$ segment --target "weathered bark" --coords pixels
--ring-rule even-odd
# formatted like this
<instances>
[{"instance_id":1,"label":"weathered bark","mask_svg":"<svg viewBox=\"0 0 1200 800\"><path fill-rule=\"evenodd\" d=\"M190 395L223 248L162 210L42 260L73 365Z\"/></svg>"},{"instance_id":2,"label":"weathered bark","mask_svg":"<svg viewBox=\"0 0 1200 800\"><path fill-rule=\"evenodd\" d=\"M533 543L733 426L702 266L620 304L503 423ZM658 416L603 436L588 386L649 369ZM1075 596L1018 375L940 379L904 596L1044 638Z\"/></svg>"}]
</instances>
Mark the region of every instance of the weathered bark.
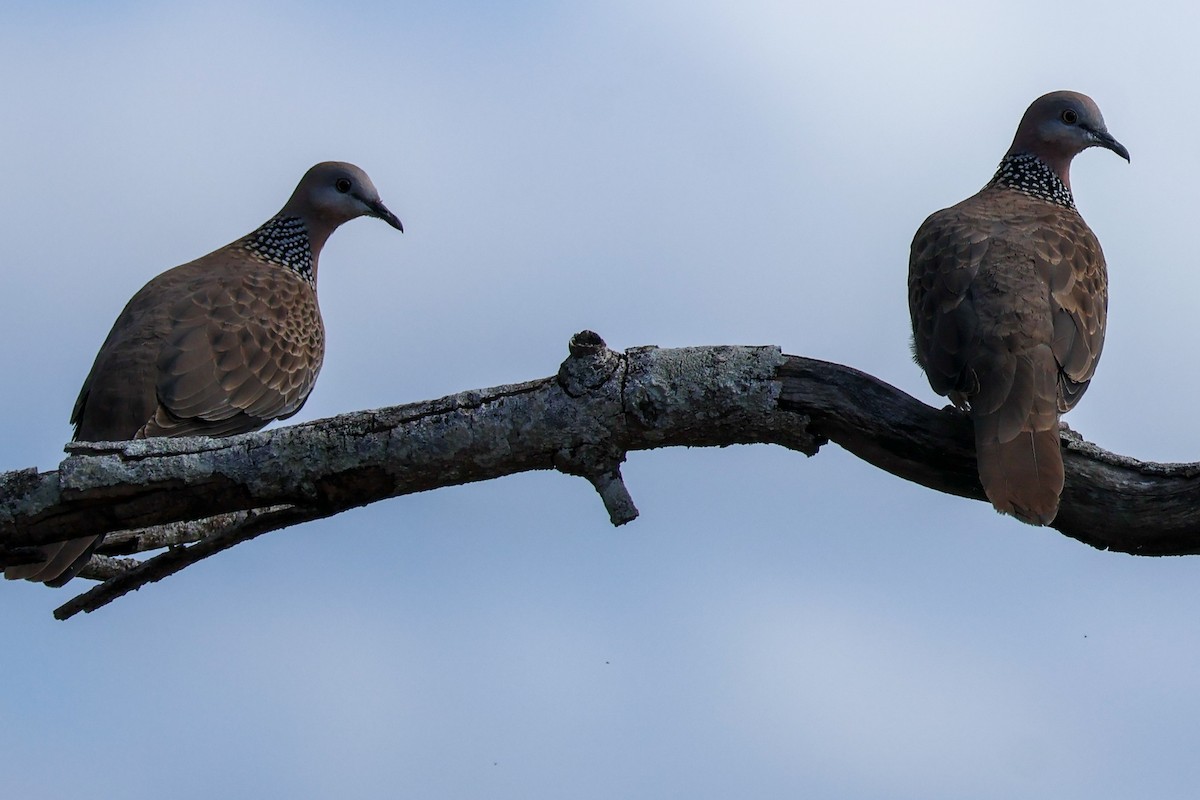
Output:
<instances>
[{"instance_id":1,"label":"weathered bark","mask_svg":"<svg viewBox=\"0 0 1200 800\"><path fill-rule=\"evenodd\" d=\"M738 443L775 443L812 455L829 439L884 470L939 491L984 500L975 470L969 419L953 409L935 410L869 375L835 364L782 354L774 347L634 348L621 354L608 349L597 335L585 331L572 339L570 355L555 377L459 394L432 401L346 415L228 439L152 439L121 443L72 443L57 472L17 471L0 476L0 565L28 561L30 545L108 532L101 557L175 546L142 565L100 557L84 573L107 582L55 612L62 617L101 606L124 593L261 533L395 496L537 469L553 469L587 478L596 487L614 525L630 521L638 515L618 469L627 452L669 446L720 446ZM1200 553L1200 465L1150 464L1111 454L1068 434L1064 438L1067 483L1055 529L1095 547L1145 555Z\"/></svg>"}]
</instances>

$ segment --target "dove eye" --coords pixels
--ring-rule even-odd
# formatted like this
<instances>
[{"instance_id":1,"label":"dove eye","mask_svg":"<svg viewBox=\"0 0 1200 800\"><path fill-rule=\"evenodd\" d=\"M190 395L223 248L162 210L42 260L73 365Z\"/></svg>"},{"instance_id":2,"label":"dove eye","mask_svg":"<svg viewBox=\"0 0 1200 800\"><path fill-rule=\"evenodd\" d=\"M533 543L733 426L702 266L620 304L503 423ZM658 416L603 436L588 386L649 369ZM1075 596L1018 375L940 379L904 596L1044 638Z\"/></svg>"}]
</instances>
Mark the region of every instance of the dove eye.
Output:
<instances>
[{"instance_id":1,"label":"dove eye","mask_svg":"<svg viewBox=\"0 0 1200 800\"><path fill-rule=\"evenodd\" d=\"M335 183L336 190L341 193L346 193L352 188L352 183L349 179L343 178L339 178Z\"/></svg>"},{"instance_id":2,"label":"dove eye","mask_svg":"<svg viewBox=\"0 0 1200 800\"><path fill-rule=\"evenodd\" d=\"M1078 115L1076 111L1072 109L1066 109L1061 113L1061 118L1064 123L1068 125L1075 125L1078 121Z\"/></svg>"}]
</instances>

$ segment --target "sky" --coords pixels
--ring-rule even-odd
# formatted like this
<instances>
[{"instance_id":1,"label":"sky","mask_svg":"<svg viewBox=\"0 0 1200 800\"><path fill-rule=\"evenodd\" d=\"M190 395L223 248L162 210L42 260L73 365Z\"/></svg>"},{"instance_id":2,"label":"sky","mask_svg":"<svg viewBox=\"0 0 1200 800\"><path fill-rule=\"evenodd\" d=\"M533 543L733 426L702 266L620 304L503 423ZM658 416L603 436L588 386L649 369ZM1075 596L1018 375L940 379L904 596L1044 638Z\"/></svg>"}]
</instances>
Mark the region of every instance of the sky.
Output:
<instances>
[{"instance_id":1,"label":"sky","mask_svg":"<svg viewBox=\"0 0 1200 800\"><path fill-rule=\"evenodd\" d=\"M573 332L594 329L613 347L764 344L857 367L940 407L908 351L907 245L924 216L976 192L990 177L1029 101L1052 89L1091 94L1133 162L1093 149L1074 162L1075 199L1108 254L1111 298L1107 347L1088 395L1067 421L1101 447L1148 460L1189 461L1200 452L1194 420L1197 272L1186 232L1195 226L1197 8L1180 2L1147 8L1109 2L914 3L648 2L399 2L0 5L5 187L0 199L6 286L0 296L2 469L56 467L76 393L107 330L126 299L154 274L232 241L273 215L311 163L334 158L363 166L407 231L360 219L337 231L321 256L320 293L329 344L321 379L297 422L554 374ZM1193 747L1200 733L1200 559L1111 555L885 474L830 445L814 458L768 445L632 453L623 470L641 518L615 530L587 482L548 471L396 499L254 540L92 614L60 624L50 615L72 592L8 581L0 608L0 770L10 796L38 798L384 797L527 798L1194 798L1200 778Z\"/></svg>"}]
</instances>

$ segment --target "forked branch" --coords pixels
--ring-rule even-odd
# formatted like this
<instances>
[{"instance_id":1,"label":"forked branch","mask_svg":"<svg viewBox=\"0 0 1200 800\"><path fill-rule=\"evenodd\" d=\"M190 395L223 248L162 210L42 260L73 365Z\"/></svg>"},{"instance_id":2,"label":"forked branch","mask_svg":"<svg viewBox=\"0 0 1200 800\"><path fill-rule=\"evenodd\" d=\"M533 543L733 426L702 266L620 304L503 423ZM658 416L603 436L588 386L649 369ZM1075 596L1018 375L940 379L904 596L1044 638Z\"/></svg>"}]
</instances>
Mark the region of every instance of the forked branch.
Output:
<instances>
[{"instance_id":1,"label":"forked branch","mask_svg":"<svg viewBox=\"0 0 1200 800\"><path fill-rule=\"evenodd\" d=\"M437 400L351 414L228 439L150 439L119 443L72 443L58 471L23 470L0 475L0 566L30 560L30 546L98 533L110 534L85 575L105 582L56 611L61 618L100 607L116 597L261 533L391 497L532 470L553 469L586 478L597 489L614 525L629 522L638 515L619 469L628 452L662 447L773 443L813 456L824 442L832 440L871 464L935 490L981 500L969 420L952 409L937 410L868 375L837 364L781 354L777 347L636 348L612 352L596 334L585 331L572 339L569 356L555 377L457 394ZM1200 553L1200 464L1151 464L1106 452L1067 433L1064 440L1067 481L1054 529L1096 547L1143 555ZM166 547L168 552L140 564L110 557Z\"/></svg>"}]
</instances>

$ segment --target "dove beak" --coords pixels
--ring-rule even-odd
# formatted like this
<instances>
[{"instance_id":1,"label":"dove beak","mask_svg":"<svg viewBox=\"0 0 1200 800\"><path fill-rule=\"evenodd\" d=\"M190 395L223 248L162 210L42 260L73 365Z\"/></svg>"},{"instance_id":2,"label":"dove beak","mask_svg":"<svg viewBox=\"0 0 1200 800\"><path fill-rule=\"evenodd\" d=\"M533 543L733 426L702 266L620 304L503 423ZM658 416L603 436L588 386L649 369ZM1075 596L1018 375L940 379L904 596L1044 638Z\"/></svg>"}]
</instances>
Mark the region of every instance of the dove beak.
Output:
<instances>
[{"instance_id":1,"label":"dove beak","mask_svg":"<svg viewBox=\"0 0 1200 800\"><path fill-rule=\"evenodd\" d=\"M367 200L359 198L368 209L370 215L380 219L403 233L404 229L400 220L379 200Z\"/></svg>"},{"instance_id":2,"label":"dove beak","mask_svg":"<svg viewBox=\"0 0 1200 800\"><path fill-rule=\"evenodd\" d=\"M1094 140L1096 145L1110 150L1123 158L1128 162L1130 161L1130 154L1126 147L1117 141L1107 130L1102 129L1100 130L1090 130L1089 132Z\"/></svg>"}]
</instances>

